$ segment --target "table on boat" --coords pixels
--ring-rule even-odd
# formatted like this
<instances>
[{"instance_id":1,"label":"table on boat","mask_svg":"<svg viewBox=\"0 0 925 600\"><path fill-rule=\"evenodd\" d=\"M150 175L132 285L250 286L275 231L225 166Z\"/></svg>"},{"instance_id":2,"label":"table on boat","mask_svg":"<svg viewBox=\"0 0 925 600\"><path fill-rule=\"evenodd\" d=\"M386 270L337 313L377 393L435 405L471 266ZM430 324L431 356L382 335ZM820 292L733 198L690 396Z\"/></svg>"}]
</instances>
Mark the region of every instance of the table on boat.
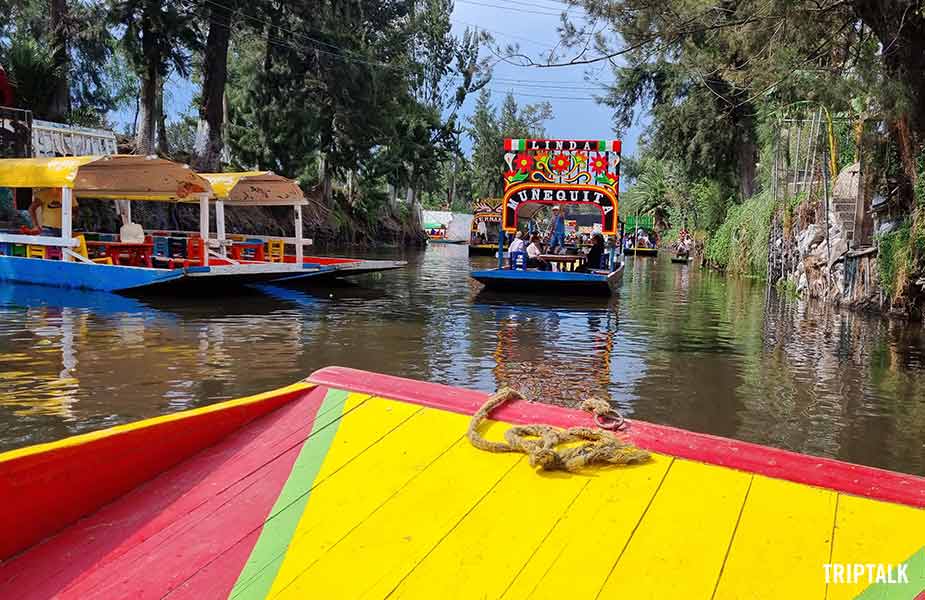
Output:
<instances>
[{"instance_id":1,"label":"table on boat","mask_svg":"<svg viewBox=\"0 0 925 600\"><path fill-rule=\"evenodd\" d=\"M102 248L106 256L110 257L115 265L121 265L123 256L127 256L127 262L128 266L139 266L152 267L153 242L143 242L139 243L107 241L89 241L88 239L87 244L88 248Z\"/></svg>"},{"instance_id":2,"label":"table on boat","mask_svg":"<svg viewBox=\"0 0 925 600\"><path fill-rule=\"evenodd\" d=\"M587 260L586 255L582 254L574 255L542 254L537 257L553 266L554 270L565 271L574 271L581 267Z\"/></svg>"},{"instance_id":3,"label":"table on boat","mask_svg":"<svg viewBox=\"0 0 925 600\"><path fill-rule=\"evenodd\" d=\"M254 254L254 260L260 261L264 261L264 242L252 242L234 241L230 248L231 259L238 260L243 259L243 252L246 250L253 250Z\"/></svg>"}]
</instances>

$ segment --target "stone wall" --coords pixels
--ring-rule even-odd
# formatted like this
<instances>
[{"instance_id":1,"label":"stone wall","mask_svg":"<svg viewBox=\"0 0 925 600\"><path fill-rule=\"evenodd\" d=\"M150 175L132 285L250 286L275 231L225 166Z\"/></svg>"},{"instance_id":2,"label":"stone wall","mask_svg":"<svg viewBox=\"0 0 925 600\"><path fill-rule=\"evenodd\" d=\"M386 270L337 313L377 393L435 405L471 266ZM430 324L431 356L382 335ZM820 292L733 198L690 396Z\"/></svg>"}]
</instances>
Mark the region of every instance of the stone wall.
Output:
<instances>
[{"instance_id":1,"label":"stone wall","mask_svg":"<svg viewBox=\"0 0 925 600\"><path fill-rule=\"evenodd\" d=\"M783 209L775 216L771 231L769 255L769 282L792 289L803 298L819 299L837 305L862 310L880 310L884 308L877 267L876 248L849 251L854 225L854 214L859 180L859 167L856 163L843 168L836 180L827 211L824 197L810 197L791 211Z\"/></svg>"}]
</instances>

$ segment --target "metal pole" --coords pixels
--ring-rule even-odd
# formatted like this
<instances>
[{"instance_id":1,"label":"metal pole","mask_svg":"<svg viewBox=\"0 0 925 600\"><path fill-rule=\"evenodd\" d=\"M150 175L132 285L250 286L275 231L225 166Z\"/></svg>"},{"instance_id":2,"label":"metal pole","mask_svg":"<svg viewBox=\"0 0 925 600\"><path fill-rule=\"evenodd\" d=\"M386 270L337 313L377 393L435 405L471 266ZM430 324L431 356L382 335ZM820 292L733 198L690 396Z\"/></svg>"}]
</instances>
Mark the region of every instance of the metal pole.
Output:
<instances>
[{"instance_id":1,"label":"metal pole","mask_svg":"<svg viewBox=\"0 0 925 600\"><path fill-rule=\"evenodd\" d=\"M68 242L67 249L73 248L72 222L73 216L72 212L73 190L66 187L61 189L62 205L61 239ZM62 260L70 262L72 259L68 252L62 252Z\"/></svg>"},{"instance_id":2,"label":"metal pole","mask_svg":"<svg viewBox=\"0 0 925 600\"><path fill-rule=\"evenodd\" d=\"M818 148L818 141L819 126L821 123L821 109L819 109L813 118L813 122L811 128L811 137L809 141L809 146L810 150L807 159L807 164L809 180L809 189L807 195L808 199L812 194L815 175L814 171L815 167L815 159ZM806 181L804 177L803 189L806 189Z\"/></svg>"},{"instance_id":3,"label":"metal pole","mask_svg":"<svg viewBox=\"0 0 925 600\"><path fill-rule=\"evenodd\" d=\"M800 160L800 156L803 128L803 123L801 119L797 135L797 143L795 155L793 162L794 167L793 180L793 187L795 196L798 192L797 184L799 175Z\"/></svg>"}]
</instances>

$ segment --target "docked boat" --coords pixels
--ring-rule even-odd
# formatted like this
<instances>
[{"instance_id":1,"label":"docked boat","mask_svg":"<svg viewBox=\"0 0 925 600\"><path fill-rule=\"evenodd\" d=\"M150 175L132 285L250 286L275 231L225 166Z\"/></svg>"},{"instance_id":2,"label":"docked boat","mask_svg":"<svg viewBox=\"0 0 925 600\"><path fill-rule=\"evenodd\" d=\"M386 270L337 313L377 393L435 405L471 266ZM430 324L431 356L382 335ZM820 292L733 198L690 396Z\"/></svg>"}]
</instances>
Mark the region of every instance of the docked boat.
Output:
<instances>
[{"instance_id":1,"label":"docked boat","mask_svg":"<svg viewBox=\"0 0 925 600\"><path fill-rule=\"evenodd\" d=\"M302 264L310 268L308 272L287 273L270 282L297 286L320 283L329 280L399 269L407 265L406 261L360 259L305 255L303 246L311 244L311 240L305 238L303 229L302 208L307 202L300 187L294 180L269 172L231 172L199 174L208 181L212 189L217 231L215 257L238 264L242 262L249 264L269 260L286 264ZM237 234L232 237L227 236L224 213L224 206L260 207L289 206L293 211L293 226L294 234L292 238L251 234ZM276 254L259 258L252 253L255 244L277 248ZM290 245L295 251L291 254L285 251Z\"/></svg>"},{"instance_id":2,"label":"docked boat","mask_svg":"<svg viewBox=\"0 0 925 600\"><path fill-rule=\"evenodd\" d=\"M0 454L0 598L451 598L677 598L753 598L782 599L912 598L922 590L925 479L633 420L618 435L652 455L635 465L588 466L578 472L539 473L521 453L490 453L473 447L465 436L471 417L489 396L480 392L342 368L328 368L286 388ZM590 413L555 406L517 401L496 409L482 428L488 440L499 440L511 424L597 427ZM862 565L864 575L845 578L844 565Z\"/></svg>"},{"instance_id":3,"label":"docked boat","mask_svg":"<svg viewBox=\"0 0 925 600\"><path fill-rule=\"evenodd\" d=\"M425 223L423 227L428 237L428 244L460 244L465 243L465 240L452 240L447 237L447 225L442 223Z\"/></svg>"},{"instance_id":4,"label":"docked boat","mask_svg":"<svg viewBox=\"0 0 925 600\"><path fill-rule=\"evenodd\" d=\"M505 141L505 160L508 170L504 176L504 188L498 249L498 265L496 269L472 271L470 276L488 288L500 291L563 294L611 294L618 288L623 276L623 264L617 260L618 249L616 245L621 141L617 140L509 140ZM536 231L534 217L543 209L569 207L591 207L600 213L600 221L593 229L609 241L609 249L600 265L582 265L584 254L575 254L571 262L567 257L541 256L550 266L549 271L530 267L525 255L514 257L504 251L505 239L519 231ZM529 222L527 226L520 226L519 221Z\"/></svg>"},{"instance_id":5,"label":"docked boat","mask_svg":"<svg viewBox=\"0 0 925 600\"><path fill-rule=\"evenodd\" d=\"M26 159L0 159L0 187L58 190L61 227L56 235L0 233L0 280L73 288L132 293L203 291L208 293L276 279L287 275L321 273L321 267L310 264L262 263L244 264L211 255L205 240L209 240L209 202L213 192L209 183L186 166L154 157L116 155ZM183 260L159 266L151 260L153 240L132 244L112 240L107 245L118 253L124 251L147 259L132 265L120 265L113 257L93 258L89 255L87 236L73 233L73 204L78 199L90 202L104 200L177 202L199 203L200 209L200 230L197 240L183 240L188 251Z\"/></svg>"},{"instance_id":6,"label":"docked boat","mask_svg":"<svg viewBox=\"0 0 925 600\"><path fill-rule=\"evenodd\" d=\"M470 256L495 256L498 251L498 241L500 233L501 215L501 199L491 200L484 200L477 204L473 213L468 251Z\"/></svg>"}]
</instances>

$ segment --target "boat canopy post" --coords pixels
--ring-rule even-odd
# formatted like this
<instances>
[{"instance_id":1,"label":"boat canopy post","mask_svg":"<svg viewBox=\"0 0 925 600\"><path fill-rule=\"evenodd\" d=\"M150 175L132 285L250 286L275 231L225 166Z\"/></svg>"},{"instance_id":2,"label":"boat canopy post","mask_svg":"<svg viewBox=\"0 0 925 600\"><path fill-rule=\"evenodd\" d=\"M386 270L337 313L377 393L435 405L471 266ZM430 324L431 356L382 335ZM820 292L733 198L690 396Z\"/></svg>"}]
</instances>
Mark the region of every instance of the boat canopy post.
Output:
<instances>
[{"instance_id":1,"label":"boat canopy post","mask_svg":"<svg viewBox=\"0 0 925 600\"><path fill-rule=\"evenodd\" d=\"M202 239L203 245L202 260L205 267L208 263L209 222L210 215L209 204L209 194L202 194L199 196L200 200L200 235Z\"/></svg>"},{"instance_id":2,"label":"boat canopy post","mask_svg":"<svg viewBox=\"0 0 925 600\"><path fill-rule=\"evenodd\" d=\"M505 233L502 228L499 232L499 238L498 261L498 269L502 269L503 267L504 244L505 240Z\"/></svg>"},{"instance_id":3,"label":"boat canopy post","mask_svg":"<svg viewBox=\"0 0 925 600\"><path fill-rule=\"evenodd\" d=\"M220 199L215 202L216 233L219 245L219 252L222 257L227 257L226 242L226 236L224 206L224 201Z\"/></svg>"},{"instance_id":4,"label":"boat canopy post","mask_svg":"<svg viewBox=\"0 0 925 600\"><path fill-rule=\"evenodd\" d=\"M72 222L73 216L72 204L73 200L73 189L68 187L63 187L61 190L62 205L61 222L61 235L62 241L69 242L74 238L72 234L73 230ZM63 261L71 262L72 258L68 252L63 252L61 257Z\"/></svg>"},{"instance_id":5,"label":"boat canopy post","mask_svg":"<svg viewBox=\"0 0 925 600\"><path fill-rule=\"evenodd\" d=\"M296 264L302 264L304 255L303 240L303 230L302 207L300 204L294 204L294 230L295 242Z\"/></svg>"}]
</instances>

